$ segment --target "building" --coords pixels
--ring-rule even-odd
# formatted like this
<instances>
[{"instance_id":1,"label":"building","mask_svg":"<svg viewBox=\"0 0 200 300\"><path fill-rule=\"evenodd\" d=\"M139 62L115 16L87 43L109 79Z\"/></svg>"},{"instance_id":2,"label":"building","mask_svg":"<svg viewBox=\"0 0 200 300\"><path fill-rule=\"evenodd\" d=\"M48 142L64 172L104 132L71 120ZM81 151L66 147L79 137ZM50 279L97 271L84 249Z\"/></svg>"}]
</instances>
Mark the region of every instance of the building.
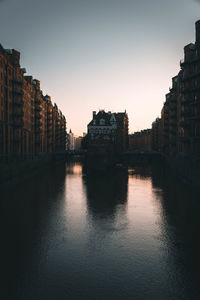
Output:
<instances>
[{"instance_id":1,"label":"building","mask_svg":"<svg viewBox=\"0 0 200 300\"><path fill-rule=\"evenodd\" d=\"M96 152L101 152L105 153L107 152L111 153L112 152L118 154L125 152L128 148L128 116L126 112L122 113L117 113L105 112L104 110L100 110L97 114L95 110L93 113L93 118L87 127L88 127L87 142L87 146L91 151Z\"/></svg>"},{"instance_id":2,"label":"building","mask_svg":"<svg viewBox=\"0 0 200 300\"><path fill-rule=\"evenodd\" d=\"M138 150L143 151L151 151L152 147L152 142L151 129L147 129L140 131L133 134L129 135L129 150L132 151Z\"/></svg>"},{"instance_id":3,"label":"building","mask_svg":"<svg viewBox=\"0 0 200 300\"><path fill-rule=\"evenodd\" d=\"M181 124L182 132L182 151L186 154L193 154L195 155L200 153L200 20L196 22L196 38L195 43L190 43L184 47L184 60L182 60L180 64L182 69L182 85L181 89L182 97L181 96L182 103L181 108L182 120Z\"/></svg>"},{"instance_id":4,"label":"building","mask_svg":"<svg viewBox=\"0 0 200 300\"><path fill-rule=\"evenodd\" d=\"M162 133L161 138L161 148L164 153L168 155L186 155L199 156L200 152L200 20L195 23L196 29L196 38L195 43L190 43L184 47L184 59L180 61L181 69L177 76L172 78L172 85L166 97L161 113L161 129ZM155 125L153 122L152 129L152 135L155 131Z\"/></svg>"},{"instance_id":5,"label":"building","mask_svg":"<svg viewBox=\"0 0 200 300\"><path fill-rule=\"evenodd\" d=\"M66 149L71 150L75 150L75 139L74 134L70 128L70 130L68 134L68 148Z\"/></svg>"},{"instance_id":6,"label":"building","mask_svg":"<svg viewBox=\"0 0 200 300\"><path fill-rule=\"evenodd\" d=\"M74 139L74 149L76 150L80 150L82 148L82 144L83 136L75 136Z\"/></svg>"},{"instance_id":7,"label":"building","mask_svg":"<svg viewBox=\"0 0 200 300\"><path fill-rule=\"evenodd\" d=\"M33 155L41 153L45 153L65 150L66 128L66 122L65 118L59 110L56 105L52 105L51 99L48 95L44 96L40 88L40 81L30 76L25 76L26 70L20 67L20 53L13 49L4 49L0 44L0 156L16 156Z\"/></svg>"},{"instance_id":8,"label":"building","mask_svg":"<svg viewBox=\"0 0 200 300\"><path fill-rule=\"evenodd\" d=\"M151 136L152 150L160 152L162 151L163 141L163 135L162 137L163 131L163 126L162 119L160 118L156 118L156 119L152 124Z\"/></svg>"}]
</instances>

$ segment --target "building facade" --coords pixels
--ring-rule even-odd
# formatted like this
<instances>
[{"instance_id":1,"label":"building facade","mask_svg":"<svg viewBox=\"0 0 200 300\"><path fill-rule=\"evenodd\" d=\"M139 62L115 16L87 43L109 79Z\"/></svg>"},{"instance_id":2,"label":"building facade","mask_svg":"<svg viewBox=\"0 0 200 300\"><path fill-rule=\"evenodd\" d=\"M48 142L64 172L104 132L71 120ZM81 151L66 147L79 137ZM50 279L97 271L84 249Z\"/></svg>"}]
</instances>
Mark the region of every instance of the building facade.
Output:
<instances>
[{"instance_id":1,"label":"building facade","mask_svg":"<svg viewBox=\"0 0 200 300\"><path fill-rule=\"evenodd\" d=\"M180 61L181 70L179 71L178 75L172 78L172 86L167 94L161 113L161 119L152 124L152 139L153 143L152 145L155 150L160 151L168 155L175 155L200 156L200 20L195 23L196 29L196 38L195 42L189 44L184 47L184 59ZM157 127L160 127L159 134L155 133L157 131ZM155 137L159 135L159 139Z\"/></svg>"},{"instance_id":2,"label":"building facade","mask_svg":"<svg viewBox=\"0 0 200 300\"><path fill-rule=\"evenodd\" d=\"M163 126L162 119L160 118L156 118L156 120L152 123L151 138L151 144L152 150L160 152L162 151L163 139L162 134L163 130Z\"/></svg>"},{"instance_id":3,"label":"building facade","mask_svg":"<svg viewBox=\"0 0 200 300\"><path fill-rule=\"evenodd\" d=\"M66 122L65 118L57 108L56 104L52 104L51 99L48 95L44 96L40 88L40 81L35 79L31 76L25 76L26 70L20 67L20 53L13 49L4 49L0 44L0 156L30 155L29 154L33 155L41 153L45 153L65 150L66 130Z\"/></svg>"},{"instance_id":4,"label":"building facade","mask_svg":"<svg viewBox=\"0 0 200 300\"><path fill-rule=\"evenodd\" d=\"M128 148L128 116L126 112L122 113L116 113L106 112L103 110L101 110L97 113L93 111L93 117L92 121L88 125L88 131L87 138L88 148L92 151L112 152L118 154L125 152Z\"/></svg>"},{"instance_id":5,"label":"building facade","mask_svg":"<svg viewBox=\"0 0 200 300\"><path fill-rule=\"evenodd\" d=\"M132 151L138 150L143 151L151 151L152 149L152 138L151 129L147 129L140 131L136 132L133 134L129 135L129 150Z\"/></svg>"}]
</instances>

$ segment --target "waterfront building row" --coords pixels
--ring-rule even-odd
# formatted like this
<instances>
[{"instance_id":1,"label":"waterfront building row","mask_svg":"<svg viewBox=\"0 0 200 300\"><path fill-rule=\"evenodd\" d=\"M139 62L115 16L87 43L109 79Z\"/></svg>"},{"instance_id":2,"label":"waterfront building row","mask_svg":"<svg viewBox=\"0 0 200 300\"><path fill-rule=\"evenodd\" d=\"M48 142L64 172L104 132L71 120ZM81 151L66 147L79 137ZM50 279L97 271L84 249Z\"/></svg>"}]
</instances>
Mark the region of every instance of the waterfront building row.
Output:
<instances>
[{"instance_id":1,"label":"waterfront building row","mask_svg":"<svg viewBox=\"0 0 200 300\"><path fill-rule=\"evenodd\" d=\"M25 76L26 70L20 67L20 53L13 49L4 49L0 44L0 156L6 155L10 156L15 155L37 154L41 153L56 152L65 150L66 138L66 121L65 117L55 104L53 105L50 96L44 95L40 87L40 81L30 76Z\"/></svg>"},{"instance_id":2,"label":"waterfront building row","mask_svg":"<svg viewBox=\"0 0 200 300\"><path fill-rule=\"evenodd\" d=\"M151 129L144 129L146 130L142 130L129 135L129 150L134 151L134 150L149 151L152 149L152 138Z\"/></svg>"},{"instance_id":3,"label":"waterfront building row","mask_svg":"<svg viewBox=\"0 0 200 300\"><path fill-rule=\"evenodd\" d=\"M153 139L152 148L155 150L163 152L166 154L173 155L179 154L196 156L200 154L200 20L196 22L196 38L195 43L190 43L184 47L184 59L180 61L181 70L179 71L178 75L172 78L172 86L167 94L161 113L161 118L156 119L152 126L152 141Z\"/></svg>"}]
</instances>

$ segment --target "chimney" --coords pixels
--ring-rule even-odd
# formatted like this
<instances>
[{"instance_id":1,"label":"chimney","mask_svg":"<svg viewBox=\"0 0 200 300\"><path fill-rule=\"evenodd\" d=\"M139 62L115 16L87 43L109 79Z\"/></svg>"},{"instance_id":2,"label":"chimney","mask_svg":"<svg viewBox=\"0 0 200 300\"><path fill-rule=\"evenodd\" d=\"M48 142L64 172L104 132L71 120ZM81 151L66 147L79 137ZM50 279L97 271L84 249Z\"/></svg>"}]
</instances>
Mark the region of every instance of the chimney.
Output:
<instances>
[{"instance_id":1,"label":"chimney","mask_svg":"<svg viewBox=\"0 0 200 300\"><path fill-rule=\"evenodd\" d=\"M200 20L199 20L195 23L196 31L196 44L200 44Z\"/></svg>"},{"instance_id":2,"label":"chimney","mask_svg":"<svg viewBox=\"0 0 200 300\"><path fill-rule=\"evenodd\" d=\"M93 120L96 115L96 111L93 111Z\"/></svg>"}]
</instances>

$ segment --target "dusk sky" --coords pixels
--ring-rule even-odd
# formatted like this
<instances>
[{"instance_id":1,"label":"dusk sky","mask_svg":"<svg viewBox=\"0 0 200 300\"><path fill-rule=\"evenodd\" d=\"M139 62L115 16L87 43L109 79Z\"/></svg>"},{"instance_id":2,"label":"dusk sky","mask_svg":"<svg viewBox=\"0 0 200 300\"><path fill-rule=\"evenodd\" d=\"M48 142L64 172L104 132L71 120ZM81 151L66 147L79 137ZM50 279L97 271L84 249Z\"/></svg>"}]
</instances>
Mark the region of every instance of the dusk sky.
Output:
<instances>
[{"instance_id":1,"label":"dusk sky","mask_svg":"<svg viewBox=\"0 0 200 300\"><path fill-rule=\"evenodd\" d=\"M160 115L160 111L171 83L171 78L177 74L180 68L178 63L183 56L183 47L190 42L194 42L195 34L195 23L200 17L200 1L190 0L100 0L60 0L54 1L42 0L0 0L0 42L4 48L13 48L21 52L21 66L26 68L28 74L41 81L41 88L45 94L49 94L67 118L67 130L71 128L74 133L82 135L87 129L87 125L91 119L93 110L103 109L117 112L127 110L129 118L129 133L150 127L153 120Z\"/></svg>"}]
</instances>

